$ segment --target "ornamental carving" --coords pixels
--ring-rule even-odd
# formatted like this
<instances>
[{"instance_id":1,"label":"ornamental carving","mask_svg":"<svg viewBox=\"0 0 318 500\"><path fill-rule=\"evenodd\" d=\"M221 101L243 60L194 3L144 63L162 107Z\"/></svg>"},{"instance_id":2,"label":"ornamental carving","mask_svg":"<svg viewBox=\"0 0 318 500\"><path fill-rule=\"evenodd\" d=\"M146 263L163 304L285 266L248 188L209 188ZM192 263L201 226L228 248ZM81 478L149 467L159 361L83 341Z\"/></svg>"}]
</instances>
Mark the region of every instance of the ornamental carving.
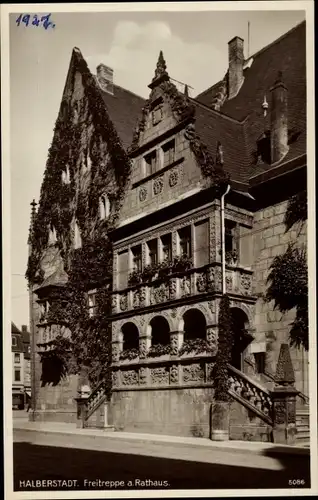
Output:
<instances>
[{"instance_id":1,"label":"ornamental carving","mask_svg":"<svg viewBox=\"0 0 318 500\"><path fill-rule=\"evenodd\" d=\"M228 291L232 291L233 289L233 276L231 272L227 273L226 274L226 278L225 276L226 284L226 288Z\"/></svg>"},{"instance_id":2,"label":"ornamental carving","mask_svg":"<svg viewBox=\"0 0 318 500\"><path fill-rule=\"evenodd\" d=\"M276 424L285 424L286 420L286 402L283 398L282 400L276 400L274 404L274 420Z\"/></svg>"},{"instance_id":3,"label":"ornamental carving","mask_svg":"<svg viewBox=\"0 0 318 500\"><path fill-rule=\"evenodd\" d=\"M218 334L215 328L213 328L209 327L208 329L207 327L207 341L209 345L209 347L212 351L212 353L216 353L217 349L217 346Z\"/></svg>"},{"instance_id":4,"label":"ornamental carving","mask_svg":"<svg viewBox=\"0 0 318 500\"><path fill-rule=\"evenodd\" d=\"M146 337L144 338L140 338L139 341L139 355L140 359L142 359L146 358L148 349L147 348L147 339Z\"/></svg>"},{"instance_id":5,"label":"ornamental carving","mask_svg":"<svg viewBox=\"0 0 318 500\"><path fill-rule=\"evenodd\" d=\"M163 176L156 178L153 183L153 189L154 195L157 195L161 193L163 188Z\"/></svg>"},{"instance_id":6,"label":"ornamental carving","mask_svg":"<svg viewBox=\"0 0 318 500\"><path fill-rule=\"evenodd\" d=\"M179 341L178 343L179 337L179 333L175 333L170 335L171 350L171 354L174 355L178 355L179 345Z\"/></svg>"},{"instance_id":7,"label":"ornamental carving","mask_svg":"<svg viewBox=\"0 0 318 500\"><path fill-rule=\"evenodd\" d=\"M156 288L152 287L150 289L150 305L154 305L156 303L155 296L155 289Z\"/></svg>"},{"instance_id":8,"label":"ornamental carving","mask_svg":"<svg viewBox=\"0 0 318 500\"><path fill-rule=\"evenodd\" d=\"M207 363L206 367L207 381L209 381L213 380L213 373L214 367L214 363Z\"/></svg>"},{"instance_id":9,"label":"ornamental carving","mask_svg":"<svg viewBox=\"0 0 318 500\"><path fill-rule=\"evenodd\" d=\"M172 256L175 256L177 253L177 233L178 232L174 231L172 233Z\"/></svg>"},{"instance_id":10,"label":"ornamental carving","mask_svg":"<svg viewBox=\"0 0 318 500\"><path fill-rule=\"evenodd\" d=\"M165 301L169 299L169 291L165 283L163 283L159 286L154 288L154 297L155 303L160 303Z\"/></svg>"},{"instance_id":11,"label":"ornamental carving","mask_svg":"<svg viewBox=\"0 0 318 500\"><path fill-rule=\"evenodd\" d=\"M182 296L186 296L190 295L191 291L191 284L190 277L188 276L184 276L181 281L181 292Z\"/></svg>"},{"instance_id":12,"label":"ornamental carving","mask_svg":"<svg viewBox=\"0 0 318 500\"><path fill-rule=\"evenodd\" d=\"M217 291L221 291L222 287L222 270L218 267L214 269L214 282L215 290Z\"/></svg>"},{"instance_id":13,"label":"ornamental carving","mask_svg":"<svg viewBox=\"0 0 318 500\"><path fill-rule=\"evenodd\" d=\"M216 242L215 223L215 215L213 212L213 216L210 219L210 233L209 237L210 243L210 258L211 262L215 261L216 259Z\"/></svg>"},{"instance_id":14,"label":"ornamental carving","mask_svg":"<svg viewBox=\"0 0 318 500\"><path fill-rule=\"evenodd\" d=\"M141 187L139 191L139 198L140 202L142 202L146 200L147 196L147 189L145 187Z\"/></svg>"},{"instance_id":15,"label":"ornamental carving","mask_svg":"<svg viewBox=\"0 0 318 500\"><path fill-rule=\"evenodd\" d=\"M159 367L155 368L151 368L151 383L154 384L169 384L169 371L167 367Z\"/></svg>"},{"instance_id":16,"label":"ornamental carving","mask_svg":"<svg viewBox=\"0 0 318 500\"><path fill-rule=\"evenodd\" d=\"M215 268L210 267L207 271L207 291L212 292L215 290Z\"/></svg>"},{"instance_id":17,"label":"ornamental carving","mask_svg":"<svg viewBox=\"0 0 318 500\"><path fill-rule=\"evenodd\" d=\"M118 372L117 370L112 372L112 383L113 387L118 387L120 385L119 372L119 370Z\"/></svg>"},{"instance_id":18,"label":"ornamental carving","mask_svg":"<svg viewBox=\"0 0 318 500\"><path fill-rule=\"evenodd\" d=\"M146 289L145 287L141 287L139 291L139 301L140 307L146 306Z\"/></svg>"},{"instance_id":19,"label":"ornamental carving","mask_svg":"<svg viewBox=\"0 0 318 500\"><path fill-rule=\"evenodd\" d=\"M249 294L251 289L251 276L246 274L242 274L241 277L241 293L244 294Z\"/></svg>"},{"instance_id":20,"label":"ornamental carving","mask_svg":"<svg viewBox=\"0 0 318 500\"><path fill-rule=\"evenodd\" d=\"M113 361L119 361L119 353L120 355L119 349L119 345L117 343L113 343L112 346L112 357Z\"/></svg>"},{"instance_id":21,"label":"ornamental carving","mask_svg":"<svg viewBox=\"0 0 318 500\"><path fill-rule=\"evenodd\" d=\"M194 140L195 136L195 127L193 123L191 123L185 128L184 132L184 136L188 141Z\"/></svg>"},{"instance_id":22,"label":"ornamental carving","mask_svg":"<svg viewBox=\"0 0 318 500\"><path fill-rule=\"evenodd\" d=\"M170 382L173 383L178 383L179 381L179 369L178 365L172 365L170 368Z\"/></svg>"},{"instance_id":23,"label":"ornamental carving","mask_svg":"<svg viewBox=\"0 0 318 500\"><path fill-rule=\"evenodd\" d=\"M168 181L171 188L177 185L179 177L179 173L177 169L173 169L175 170L172 170L169 176L169 180Z\"/></svg>"},{"instance_id":24,"label":"ornamental carving","mask_svg":"<svg viewBox=\"0 0 318 500\"><path fill-rule=\"evenodd\" d=\"M115 294L113 295L112 296L112 310L115 314L117 311L117 295Z\"/></svg>"},{"instance_id":25,"label":"ornamental carving","mask_svg":"<svg viewBox=\"0 0 318 500\"><path fill-rule=\"evenodd\" d=\"M207 278L205 273L201 273L197 276L196 283L196 287L198 292L201 293L205 292L207 289Z\"/></svg>"},{"instance_id":26,"label":"ornamental carving","mask_svg":"<svg viewBox=\"0 0 318 500\"><path fill-rule=\"evenodd\" d=\"M288 424L295 424L296 422L296 403L295 398L290 398L287 403L287 416Z\"/></svg>"},{"instance_id":27,"label":"ornamental carving","mask_svg":"<svg viewBox=\"0 0 318 500\"><path fill-rule=\"evenodd\" d=\"M199 364L191 364L193 365L184 366L183 369L183 381L186 382L204 381L204 371L203 367Z\"/></svg>"},{"instance_id":28,"label":"ornamental carving","mask_svg":"<svg viewBox=\"0 0 318 500\"><path fill-rule=\"evenodd\" d=\"M137 385L138 383L138 372L135 370L126 370L128 371L123 371L121 372L122 384L125 385Z\"/></svg>"},{"instance_id":29,"label":"ornamental carving","mask_svg":"<svg viewBox=\"0 0 318 500\"><path fill-rule=\"evenodd\" d=\"M138 308L140 305L140 294L139 290L135 290L133 293L133 308Z\"/></svg>"},{"instance_id":30,"label":"ornamental carving","mask_svg":"<svg viewBox=\"0 0 318 500\"><path fill-rule=\"evenodd\" d=\"M213 315L216 313L216 305L215 301L209 301L207 304L210 310Z\"/></svg>"},{"instance_id":31,"label":"ornamental carving","mask_svg":"<svg viewBox=\"0 0 318 500\"><path fill-rule=\"evenodd\" d=\"M172 318L176 318L177 316L177 308L173 308L171 311L171 313L170 313Z\"/></svg>"},{"instance_id":32,"label":"ornamental carving","mask_svg":"<svg viewBox=\"0 0 318 500\"><path fill-rule=\"evenodd\" d=\"M122 295L120 298L120 310L122 311L126 311L128 307L128 300L127 295Z\"/></svg>"},{"instance_id":33,"label":"ornamental carving","mask_svg":"<svg viewBox=\"0 0 318 500\"><path fill-rule=\"evenodd\" d=\"M139 372L139 381L140 385L145 385L147 382L147 368L145 367L140 367Z\"/></svg>"},{"instance_id":34,"label":"ornamental carving","mask_svg":"<svg viewBox=\"0 0 318 500\"><path fill-rule=\"evenodd\" d=\"M169 296L171 300L176 298L177 292L177 282L176 278L171 278L169 282Z\"/></svg>"}]
</instances>

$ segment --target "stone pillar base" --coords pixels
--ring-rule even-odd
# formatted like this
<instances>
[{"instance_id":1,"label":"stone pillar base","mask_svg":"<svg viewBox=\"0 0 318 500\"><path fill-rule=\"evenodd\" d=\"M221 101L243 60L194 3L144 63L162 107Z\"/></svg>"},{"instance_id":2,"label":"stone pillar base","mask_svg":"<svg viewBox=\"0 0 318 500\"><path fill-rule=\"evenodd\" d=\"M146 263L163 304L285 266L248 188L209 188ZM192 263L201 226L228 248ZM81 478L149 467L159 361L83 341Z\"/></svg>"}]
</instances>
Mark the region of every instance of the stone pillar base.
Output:
<instances>
[{"instance_id":1,"label":"stone pillar base","mask_svg":"<svg viewBox=\"0 0 318 500\"><path fill-rule=\"evenodd\" d=\"M230 403L221 401L213 401L211 408L211 440L218 441L222 441L229 440L229 433L230 427L229 423L230 417Z\"/></svg>"}]
</instances>

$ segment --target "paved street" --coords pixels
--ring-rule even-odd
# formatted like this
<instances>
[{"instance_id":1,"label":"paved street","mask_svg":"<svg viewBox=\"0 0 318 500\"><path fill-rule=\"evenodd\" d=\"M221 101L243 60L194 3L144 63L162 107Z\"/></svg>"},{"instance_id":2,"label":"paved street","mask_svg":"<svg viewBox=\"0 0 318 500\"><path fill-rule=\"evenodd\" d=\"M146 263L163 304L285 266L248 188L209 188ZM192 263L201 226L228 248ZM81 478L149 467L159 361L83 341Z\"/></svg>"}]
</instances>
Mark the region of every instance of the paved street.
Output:
<instances>
[{"instance_id":1,"label":"paved street","mask_svg":"<svg viewBox=\"0 0 318 500\"><path fill-rule=\"evenodd\" d=\"M228 450L220 448L177 446L173 443L143 443L136 441L117 438L107 439L89 435L65 435L19 429L14 429L14 458L15 490L33 489L21 481L51 479L77 480L77 484L69 489L112 489L104 484L84 484L84 480L121 481L118 489L140 488L153 489L190 489L197 488L201 489L262 488L289 488L289 480L297 479L304 480L304 488L309 487L309 456L275 454L273 450L268 450L264 456L237 450Z\"/></svg>"}]
</instances>

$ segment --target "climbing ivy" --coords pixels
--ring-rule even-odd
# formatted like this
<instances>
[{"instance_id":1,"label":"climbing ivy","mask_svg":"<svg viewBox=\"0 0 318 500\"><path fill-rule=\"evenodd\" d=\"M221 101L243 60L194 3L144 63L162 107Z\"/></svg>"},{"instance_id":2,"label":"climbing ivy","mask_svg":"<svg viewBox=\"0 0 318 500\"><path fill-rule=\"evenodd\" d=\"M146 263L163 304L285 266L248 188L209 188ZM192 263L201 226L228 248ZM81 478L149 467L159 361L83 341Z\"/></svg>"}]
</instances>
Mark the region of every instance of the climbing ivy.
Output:
<instances>
[{"instance_id":1,"label":"climbing ivy","mask_svg":"<svg viewBox=\"0 0 318 500\"><path fill-rule=\"evenodd\" d=\"M45 349L41 354L42 370L42 384L50 383L57 384L68 373L79 373L85 368L92 386L104 379L107 390L111 391L111 327L108 318L111 310L112 249L109 233L115 226L130 172L130 162L122 147L118 136L109 118L100 92L85 62L79 53L73 52L73 72L80 72L84 89L84 100L90 113L81 105L81 115L75 119L72 105L64 98L55 126L52 145L49 150L48 158L40 195L39 205L30 236L32 252L29 258L26 277L30 286L44 282L41 261L47 247L50 228L55 227L57 238L56 244L60 251L68 278L67 286L54 297L50 297L52 303L49 313L56 324L67 326L72 334L70 340L61 335L44 345ZM98 211L100 196L106 193L111 201L111 216L106 220L100 220ZM75 218L80 229L82 244L80 248L74 250L72 222ZM87 304L88 300L87 292L96 288L96 305L93 316L89 317ZM70 183L62 184L62 173L69 167Z\"/></svg>"},{"instance_id":2,"label":"climbing ivy","mask_svg":"<svg viewBox=\"0 0 318 500\"><path fill-rule=\"evenodd\" d=\"M284 313L293 309L297 310L294 321L291 323L290 336L291 345L299 348L301 346L308 350L308 280L307 257L305 248L299 247L296 241L289 244L285 253L274 258L270 268L270 272L267 280L268 288L266 294L266 301L274 300L274 307ZM304 223L307 218L307 195L306 191L302 191L289 200L285 216L285 221L286 232L291 229L294 225Z\"/></svg>"},{"instance_id":3,"label":"climbing ivy","mask_svg":"<svg viewBox=\"0 0 318 500\"><path fill-rule=\"evenodd\" d=\"M215 393L214 397L216 401L229 401L230 396L228 392L229 386L228 365L230 361L233 344L233 333L232 320L230 308L230 301L228 295L222 295L220 303L220 307L218 325L219 334L218 335L218 348L214 368L214 377L213 375Z\"/></svg>"}]
</instances>

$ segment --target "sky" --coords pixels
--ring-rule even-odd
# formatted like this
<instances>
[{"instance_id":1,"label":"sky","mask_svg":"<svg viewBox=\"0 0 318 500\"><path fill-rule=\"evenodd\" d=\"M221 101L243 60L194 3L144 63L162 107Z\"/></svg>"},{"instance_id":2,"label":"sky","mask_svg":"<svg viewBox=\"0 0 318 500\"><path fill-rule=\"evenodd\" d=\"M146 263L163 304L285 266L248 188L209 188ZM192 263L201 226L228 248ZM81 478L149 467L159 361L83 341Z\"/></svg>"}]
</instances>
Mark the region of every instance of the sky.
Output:
<instances>
[{"instance_id":1,"label":"sky","mask_svg":"<svg viewBox=\"0 0 318 500\"><path fill-rule=\"evenodd\" d=\"M12 319L18 327L29 322L27 282L24 277L27 263L28 253L27 241L30 221L30 203L33 199L38 200L53 129L58 112L73 47L79 47L93 74L98 63L104 63L114 69L114 83L146 98L150 91L147 86L152 78L160 50L163 50L170 76L193 87L192 96L196 95L223 77L228 65L228 41L237 35L244 39L245 57L256 52L273 41L305 19L304 11L228 11L193 12L136 12L64 13L53 13L51 17L56 28L46 30L42 27L19 25L15 22L19 14L10 14L10 158L11 180L11 267ZM248 55L248 21L250 25L250 39Z\"/></svg>"}]
</instances>

